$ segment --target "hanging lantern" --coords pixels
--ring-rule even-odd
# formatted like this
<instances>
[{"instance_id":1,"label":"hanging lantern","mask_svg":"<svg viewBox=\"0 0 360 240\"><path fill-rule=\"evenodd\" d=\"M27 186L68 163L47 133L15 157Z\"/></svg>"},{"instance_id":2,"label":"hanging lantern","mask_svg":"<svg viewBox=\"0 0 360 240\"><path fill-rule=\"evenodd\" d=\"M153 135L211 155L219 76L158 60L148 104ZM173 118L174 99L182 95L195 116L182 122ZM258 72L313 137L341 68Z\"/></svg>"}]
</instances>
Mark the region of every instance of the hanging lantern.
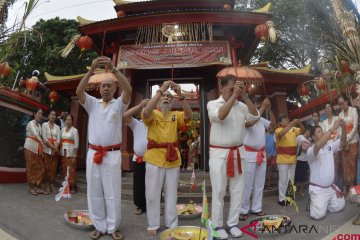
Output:
<instances>
[{"instance_id":1,"label":"hanging lantern","mask_svg":"<svg viewBox=\"0 0 360 240\"><path fill-rule=\"evenodd\" d=\"M119 10L117 13L117 17L120 18L126 16L126 12L123 10Z\"/></svg>"},{"instance_id":2,"label":"hanging lantern","mask_svg":"<svg viewBox=\"0 0 360 240\"><path fill-rule=\"evenodd\" d=\"M231 5L232 4L226 3L223 5L223 10L228 10L228 11L233 9Z\"/></svg>"},{"instance_id":3,"label":"hanging lantern","mask_svg":"<svg viewBox=\"0 0 360 240\"><path fill-rule=\"evenodd\" d=\"M261 25L257 25L255 29L255 34L257 39L259 39L264 42L268 39L269 33L267 26L264 24L259 24Z\"/></svg>"},{"instance_id":4,"label":"hanging lantern","mask_svg":"<svg viewBox=\"0 0 360 240\"><path fill-rule=\"evenodd\" d=\"M300 96L305 96L309 95L309 93L310 89L305 85L301 85L299 88L298 92Z\"/></svg>"},{"instance_id":5,"label":"hanging lantern","mask_svg":"<svg viewBox=\"0 0 360 240\"><path fill-rule=\"evenodd\" d=\"M6 62L2 64L0 64L0 71L2 78L4 78L8 75L10 71L10 67L8 63Z\"/></svg>"},{"instance_id":6,"label":"hanging lantern","mask_svg":"<svg viewBox=\"0 0 360 240\"><path fill-rule=\"evenodd\" d=\"M93 43L92 39L88 36L81 36L83 37L79 37L77 41L77 45L81 50L82 51L87 50L85 49L89 49L91 48Z\"/></svg>"},{"instance_id":7,"label":"hanging lantern","mask_svg":"<svg viewBox=\"0 0 360 240\"><path fill-rule=\"evenodd\" d=\"M38 78L34 76L34 77L31 78L26 81L26 88L29 94L30 93L31 95L31 92L35 91L36 87L37 87L38 79Z\"/></svg>"},{"instance_id":8,"label":"hanging lantern","mask_svg":"<svg viewBox=\"0 0 360 240\"><path fill-rule=\"evenodd\" d=\"M56 102L58 101L59 97L58 93L56 91L52 91L49 93L49 97L51 104L51 105Z\"/></svg>"},{"instance_id":9,"label":"hanging lantern","mask_svg":"<svg viewBox=\"0 0 360 240\"><path fill-rule=\"evenodd\" d=\"M319 78L318 81L317 79L315 84L317 88L318 89L322 91L324 91L326 86L325 81L323 78Z\"/></svg>"}]
</instances>

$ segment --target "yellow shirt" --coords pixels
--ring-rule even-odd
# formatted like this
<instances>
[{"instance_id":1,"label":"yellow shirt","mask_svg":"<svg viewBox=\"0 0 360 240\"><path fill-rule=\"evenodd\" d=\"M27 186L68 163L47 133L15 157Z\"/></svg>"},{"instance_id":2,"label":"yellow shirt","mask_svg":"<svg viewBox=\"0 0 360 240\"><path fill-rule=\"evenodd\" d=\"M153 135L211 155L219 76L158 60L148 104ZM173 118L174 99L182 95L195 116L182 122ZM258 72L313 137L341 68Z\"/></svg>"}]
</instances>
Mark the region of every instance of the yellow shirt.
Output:
<instances>
[{"instance_id":1,"label":"yellow shirt","mask_svg":"<svg viewBox=\"0 0 360 240\"><path fill-rule=\"evenodd\" d=\"M184 112L172 111L169 112L166 117L158 110L154 110L149 118L145 119L143 115L141 116L143 121L148 128L148 140L152 140L158 143L172 143L178 141L178 129L185 124L184 116ZM176 151L178 158L178 160L172 162L166 161L165 156L166 152L166 148L155 148L147 150L144 155L144 161L155 165L161 167L165 168L169 168L180 167L181 163L180 153L178 147L176 147Z\"/></svg>"},{"instance_id":2,"label":"yellow shirt","mask_svg":"<svg viewBox=\"0 0 360 240\"><path fill-rule=\"evenodd\" d=\"M280 138L279 134L283 129L284 128L280 127L275 130L276 142L276 146L279 147L297 147L297 142L296 140L297 136L301 134L301 129L299 128L292 127L284 136ZM289 164L296 163L296 155L281 154L277 154L277 158L276 162L279 163L284 163Z\"/></svg>"}]
</instances>

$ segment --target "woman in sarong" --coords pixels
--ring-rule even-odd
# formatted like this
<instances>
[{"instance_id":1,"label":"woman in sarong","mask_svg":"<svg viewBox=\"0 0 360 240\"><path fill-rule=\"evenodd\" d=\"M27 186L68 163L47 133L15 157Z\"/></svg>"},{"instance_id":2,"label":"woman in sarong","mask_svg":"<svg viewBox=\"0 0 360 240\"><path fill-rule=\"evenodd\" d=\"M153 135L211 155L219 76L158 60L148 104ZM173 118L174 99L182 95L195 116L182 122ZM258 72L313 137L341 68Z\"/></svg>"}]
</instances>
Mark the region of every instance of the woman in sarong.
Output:
<instances>
[{"instance_id":1,"label":"woman in sarong","mask_svg":"<svg viewBox=\"0 0 360 240\"><path fill-rule=\"evenodd\" d=\"M45 142L44 147L44 151L45 173L45 177L44 181L46 186L46 192L51 192L52 194L55 190L55 180L57 171L57 167L59 155L60 135L60 130L59 126L55 124L56 116L56 112L50 109L48 117L48 122L43 123L42 128L42 133L43 141Z\"/></svg>"},{"instance_id":2,"label":"woman in sarong","mask_svg":"<svg viewBox=\"0 0 360 240\"><path fill-rule=\"evenodd\" d=\"M29 122L26 128L26 137L24 147L24 152L26 164L26 169L27 179L29 186L28 192L33 195L43 194L44 192L40 187L42 183L45 169L44 165L43 154L43 142L41 136L41 127L40 123L42 115L42 109L38 109L33 113L34 119Z\"/></svg>"},{"instance_id":3,"label":"woman in sarong","mask_svg":"<svg viewBox=\"0 0 360 240\"><path fill-rule=\"evenodd\" d=\"M69 180L70 190L72 194L76 193L77 189L76 187L77 177L76 173L77 161L76 162L79 143L79 137L78 130L73 126L73 117L70 113L65 116L65 123L66 127L61 130L61 139L60 152L61 158L62 176L65 177L67 173L67 169L69 168Z\"/></svg>"},{"instance_id":4,"label":"woman in sarong","mask_svg":"<svg viewBox=\"0 0 360 240\"><path fill-rule=\"evenodd\" d=\"M347 138L346 146L342 149L341 154L341 158L343 170L344 186L344 194L347 195L350 187L355 185L356 176L357 172L358 148L359 137L358 132L358 114L356 108L350 107L350 103L349 99L345 96L341 95L338 99L338 103L342 111L340 113L338 117L344 119L346 124Z\"/></svg>"}]
</instances>

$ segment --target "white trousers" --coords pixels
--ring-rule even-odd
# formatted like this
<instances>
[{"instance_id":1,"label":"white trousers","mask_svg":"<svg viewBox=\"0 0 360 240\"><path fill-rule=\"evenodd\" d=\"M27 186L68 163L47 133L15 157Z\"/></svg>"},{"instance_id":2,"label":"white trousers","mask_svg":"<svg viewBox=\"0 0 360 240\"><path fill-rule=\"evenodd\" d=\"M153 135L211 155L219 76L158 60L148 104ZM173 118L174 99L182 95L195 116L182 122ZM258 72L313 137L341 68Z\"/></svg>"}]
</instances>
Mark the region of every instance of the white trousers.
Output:
<instances>
[{"instance_id":1,"label":"white trousers","mask_svg":"<svg viewBox=\"0 0 360 240\"><path fill-rule=\"evenodd\" d=\"M148 230L158 230L160 227L160 212L161 190L164 183L165 205L165 227L172 228L178 226L178 218L176 209L177 199L177 190L179 178L180 171L180 167L172 168L162 168L146 162L145 186L146 190L147 219L148 221Z\"/></svg>"},{"instance_id":2,"label":"white trousers","mask_svg":"<svg viewBox=\"0 0 360 240\"><path fill-rule=\"evenodd\" d=\"M89 213L96 229L104 234L107 233L111 234L117 230L120 224L121 218L121 151L110 151L104 156L102 164L97 164L93 163L93 156L96 151L89 149L87 155L87 165L86 169L87 183L87 196Z\"/></svg>"},{"instance_id":3,"label":"white trousers","mask_svg":"<svg viewBox=\"0 0 360 240\"><path fill-rule=\"evenodd\" d=\"M211 214L214 228L223 226L223 218L224 196L225 196L228 178L226 168L227 170L227 158L220 158L212 155L210 151L210 158L209 162L210 174L212 189L212 203ZM238 224L239 220L239 212L241 204L242 194L244 186L243 179L243 174L238 174L237 160L236 153L235 155L234 164L234 168L235 172L234 177L229 178L230 205L229 213L227 221L227 226L233 226Z\"/></svg>"},{"instance_id":4,"label":"white trousers","mask_svg":"<svg viewBox=\"0 0 360 240\"><path fill-rule=\"evenodd\" d=\"M331 187L327 188L323 188L311 185L309 187L309 193L311 202L310 203L310 216L314 219L320 219L324 218L327 212L327 211L332 212L337 212L342 210L345 206L345 201L344 197L338 198L337 199L336 192Z\"/></svg>"},{"instance_id":5,"label":"white trousers","mask_svg":"<svg viewBox=\"0 0 360 240\"><path fill-rule=\"evenodd\" d=\"M296 164L296 163L292 164L277 164L278 168L279 176L278 186L279 190L279 201L283 201L285 200L285 196L290 178L294 179ZM290 171L290 176L289 174Z\"/></svg>"},{"instance_id":6,"label":"white trousers","mask_svg":"<svg viewBox=\"0 0 360 240\"><path fill-rule=\"evenodd\" d=\"M266 162L262 162L259 166L256 162L242 162L243 169L244 183L244 189L242 197L242 202L240 210L240 214L248 214L250 210L250 212L257 213L262 211L262 207L263 191L265 182L266 172ZM250 205L250 198L252 194L252 201Z\"/></svg>"}]
</instances>

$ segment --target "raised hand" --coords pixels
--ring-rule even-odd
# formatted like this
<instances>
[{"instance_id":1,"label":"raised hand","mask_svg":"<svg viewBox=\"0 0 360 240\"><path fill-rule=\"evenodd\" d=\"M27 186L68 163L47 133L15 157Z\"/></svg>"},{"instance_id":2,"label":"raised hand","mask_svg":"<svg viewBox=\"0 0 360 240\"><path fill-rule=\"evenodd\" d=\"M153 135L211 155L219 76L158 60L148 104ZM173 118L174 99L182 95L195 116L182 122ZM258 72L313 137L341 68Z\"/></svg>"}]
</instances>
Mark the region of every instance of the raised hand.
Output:
<instances>
[{"instance_id":1,"label":"raised hand","mask_svg":"<svg viewBox=\"0 0 360 240\"><path fill-rule=\"evenodd\" d=\"M146 106L146 105L149 101L149 99L143 99L140 104L142 106Z\"/></svg>"},{"instance_id":2,"label":"raised hand","mask_svg":"<svg viewBox=\"0 0 360 240\"><path fill-rule=\"evenodd\" d=\"M331 131L335 131L339 128L340 124L340 122L343 122L345 120L341 119L337 119L334 123L331 129Z\"/></svg>"},{"instance_id":3,"label":"raised hand","mask_svg":"<svg viewBox=\"0 0 360 240\"><path fill-rule=\"evenodd\" d=\"M160 88L161 91L164 92L168 90L169 88L173 83L173 82L169 80L170 81L164 81L161 87Z\"/></svg>"},{"instance_id":4,"label":"raised hand","mask_svg":"<svg viewBox=\"0 0 360 240\"><path fill-rule=\"evenodd\" d=\"M171 88L177 95L181 95L181 86L178 84L174 83L171 87Z\"/></svg>"},{"instance_id":5,"label":"raised hand","mask_svg":"<svg viewBox=\"0 0 360 240\"><path fill-rule=\"evenodd\" d=\"M292 126L296 126L300 124L300 120L298 119L294 119L291 123Z\"/></svg>"},{"instance_id":6,"label":"raised hand","mask_svg":"<svg viewBox=\"0 0 360 240\"><path fill-rule=\"evenodd\" d=\"M268 109L271 109L271 103L269 99L267 98L265 98L263 102L263 106Z\"/></svg>"},{"instance_id":7,"label":"raised hand","mask_svg":"<svg viewBox=\"0 0 360 240\"><path fill-rule=\"evenodd\" d=\"M301 144L301 147L304 152L307 152L308 149L310 145L311 144L305 141L304 140Z\"/></svg>"},{"instance_id":8,"label":"raised hand","mask_svg":"<svg viewBox=\"0 0 360 240\"><path fill-rule=\"evenodd\" d=\"M235 86L234 84L233 95L237 98L238 98L242 96L243 96L244 92L244 88L245 89L245 93L246 93L246 89L244 84L240 81L236 81Z\"/></svg>"},{"instance_id":9,"label":"raised hand","mask_svg":"<svg viewBox=\"0 0 360 240\"><path fill-rule=\"evenodd\" d=\"M346 128L346 124L344 120L345 119L340 118L338 119L339 123L339 126L342 128Z\"/></svg>"}]
</instances>

